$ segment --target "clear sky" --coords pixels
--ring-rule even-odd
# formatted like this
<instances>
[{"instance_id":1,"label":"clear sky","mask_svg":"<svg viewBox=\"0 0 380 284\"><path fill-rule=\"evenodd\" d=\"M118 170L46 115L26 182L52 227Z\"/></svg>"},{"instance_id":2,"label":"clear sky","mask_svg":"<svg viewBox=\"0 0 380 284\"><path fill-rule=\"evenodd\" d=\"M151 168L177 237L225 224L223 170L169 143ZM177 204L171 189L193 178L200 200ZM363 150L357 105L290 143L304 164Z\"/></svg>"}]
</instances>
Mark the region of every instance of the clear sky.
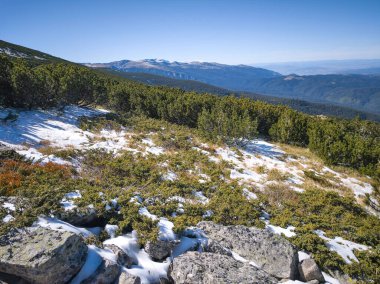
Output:
<instances>
[{"instance_id":1,"label":"clear sky","mask_svg":"<svg viewBox=\"0 0 380 284\"><path fill-rule=\"evenodd\" d=\"M250 64L264 62L275 62L332 59L355 59L380 58L380 0L149 0L4 0L0 0L0 39L43 51L76 62L105 62L124 59L160 58L181 61L207 61L231 64Z\"/></svg>"}]
</instances>

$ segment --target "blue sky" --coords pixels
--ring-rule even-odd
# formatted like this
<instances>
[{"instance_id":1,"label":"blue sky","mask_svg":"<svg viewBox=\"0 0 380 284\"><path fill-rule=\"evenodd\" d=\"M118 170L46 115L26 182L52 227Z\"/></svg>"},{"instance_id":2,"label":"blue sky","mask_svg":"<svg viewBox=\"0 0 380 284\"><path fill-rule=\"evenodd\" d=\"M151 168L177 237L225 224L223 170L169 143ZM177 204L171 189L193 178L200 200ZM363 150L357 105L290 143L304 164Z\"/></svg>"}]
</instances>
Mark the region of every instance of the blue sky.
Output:
<instances>
[{"instance_id":1,"label":"blue sky","mask_svg":"<svg viewBox=\"0 0 380 284\"><path fill-rule=\"evenodd\" d=\"M264 62L277 62L334 59L355 59L380 58L380 0L211 0L132 0L0 0L0 39L26 46L77 62L105 62L123 59L161 58L180 61L208 61L232 64L250 64Z\"/></svg>"}]
</instances>

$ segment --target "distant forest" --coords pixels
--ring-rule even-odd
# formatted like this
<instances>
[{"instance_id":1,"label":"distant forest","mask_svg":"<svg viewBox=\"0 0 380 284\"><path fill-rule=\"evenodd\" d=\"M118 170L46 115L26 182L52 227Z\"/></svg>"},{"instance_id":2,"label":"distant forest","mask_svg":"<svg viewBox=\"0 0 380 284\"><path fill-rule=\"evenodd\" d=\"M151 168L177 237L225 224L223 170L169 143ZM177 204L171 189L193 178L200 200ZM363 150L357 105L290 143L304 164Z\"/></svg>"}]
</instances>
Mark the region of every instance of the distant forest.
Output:
<instances>
[{"instance_id":1,"label":"distant forest","mask_svg":"<svg viewBox=\"0 0 380 284\"><path fill-rule=\"evenodd\" d=\"M299 111L314 115L322 115L339 117L351 119L358 117L361 119L365 119L380 122L380 115L372 113L357 110L346 107L339 106L332 103L328 104L311 102L299 99L284 98L267 95L263 95L250 92L236 92L222 88L197 81L191 80L185 80L175 79L154 74L144 73L126 72L108 68L99 68L98 70L107 73L154 86L165 86L177 88L180 88L187 91L193 91L201 93L208 93L222 95L246 96L258 100L278 105L285 105Z\"/></svg>"}]
</instances>

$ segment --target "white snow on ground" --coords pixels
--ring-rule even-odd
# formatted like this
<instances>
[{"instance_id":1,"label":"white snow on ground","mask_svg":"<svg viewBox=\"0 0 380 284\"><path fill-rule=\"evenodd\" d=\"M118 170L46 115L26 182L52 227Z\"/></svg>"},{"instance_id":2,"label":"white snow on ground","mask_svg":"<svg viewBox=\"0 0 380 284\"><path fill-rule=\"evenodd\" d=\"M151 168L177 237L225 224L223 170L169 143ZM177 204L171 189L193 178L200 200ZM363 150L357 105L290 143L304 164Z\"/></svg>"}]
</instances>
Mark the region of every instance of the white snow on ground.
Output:
<instances>
[{"instance_id":1,"label":"white snow on ground","mask_svg":"<svg viewBox=\"0 0 380 284\"><path fill-rule=\"evenodd\" d=\"M261 267L259 265L252 261L250 261L244 258L235 252L231 251L232 255L233 258L238 261L245 263L249 262L249 264L255 267L260 269Z\"/></svg>"},{"instance_id":2,"label":"white snow on ground","mask_svg":"<svg viewBox=\"0 0 380 284\"><path fill-rule=\"evenodd\" d=\"M165 218L161 217L159 223L158 222L159 232L159 239L165 241L169 241L174 240L176 239L176 235L175 235L173 230L174 224L170 221Z\"/></svg>"},{"instance_id":3,"label":"white snow on ground","mask_svg":"<svg viewBox=\"0 0 380 284\"><path fill-rule=\"evenodd\" d=\"M82 116L89 117L104 114L107 110L86 108L75 106L67 106L61 111L56 109L46 110L21 111L14 109L8 109L0 108L0 117L5 118L10 113L16 114L16 120L0 123L0 142L10 146L20 153L37 162L45 163L50 161L60 164L70 164L70 162L52 155L45 155L38 151L39 147L48 146L56 148L93 149L102 149L116 154L123 150L137 153L159 155L164 153L164 149L155 145L150 137L143 138L137 149L129 147L129 138L134 134L128 132L123 128L119 131L103 129L98 134L81 130L78 126L78 119ZM217 162L224 160L231 164L230 178L238 180L240 184L247 184L261 190L270 182L266 173L257 172L257 168L261 167L267 171L275 169L288 176L287 183L290 189L300 192L304 191L300 187L304 181L304 172L288 162L298 161L292 158L284 158L284 152L274 145L259 139L247 142L245 146L236 151L227 146L217 148L214 153L204 150L210 147L205 143L192 148L207 156L210 161ZM347 177L324 166L322 172L330 172L338 178L340 184L351 189L357 198L373 191L372 186L368 183L364 183L352 177ZM177 178L174 172L169 172L163 178L172 181ZM199 183L205 183L209 179L200 175ZM81 168L75 161L71 161L76 167ZM298 163L303 168L307 168L306 164ZM148 136L153 134L149 132Z\"/></svg>"},{"instance_id":4,"label":"white snow on ground","mask_svg":"<svg viewBox=\"0 0 380 284\"><path fill-rule=\"evenodd\" d=\"M2 206L2 207L7 209L9 211L15 211L16 209L14 204L9 202L4 202Z\"/></svg>"},{"instance_id":5,"label":"white snow on ground","mask_svg":"<svg viewBox=\"0 0 380 284\"><path fill-rule=\"evenodd\" d=\"M322 171L330 173L340 180L339 184L344 186L352 190L356 198L361 197L366 195L364 194L370 194L373 192L373 188L371 184L365 182L361 182L361 181L355 178L351 177L345 177L341 174L327 167L323 167Z\"/></svg>"},{"instance_id":6,"label":"white snow on ground","mask_svg":"<svg viewBox=\"0 0 380 284\"><path fill-rule=\"evenodd\" d=\"M173 250L172 254L172 258L175 258L189 250L195 250L198 246L198 252L202 252L205 247L207 246L208 240L205 236L202 230L201 230L197 228L190 228L192 229L187 229L183 232L182 233L182 237L180 238L180 242Z\"/></svg>"},{"instance_id":7,"label":"white snow on ground","mask_svg":"<svg viewBox=\"0 0 380 284\"><path fill-rule=\"evenodd\" d=\"M14 220L15 219L12 215L8 214L1 220L5 223L7 223Z\"/></svg>"},{"instance_id":8,"label":"white snow on ground","mask_svg":"<svg viewBox=\"0 0 380 284\"><path fill-rule=\"evenodd\" d=\"M253 200L258 198L256 194L252 192L245 188L243 188L243 195L249 200Z\"/></svg>"},{"instance_id":9,"label":"white snow on ground","mask_svg":"<svg viewBox=\"0 0 380 284\"><path fill-rule=\"evenodd\" d=\"M89 237L94 235L94 233L90 231L90 229L83 228L77 227L74 226L61 220L55 218L43 217L39 217L37 221L32 225L35 227L42 227L47 228L52 230L63 231L68 231L85 237Z\"/></svg>"},{"instance_id":10,"label":"white snow on ground","mask_svg":"<svg viewBox=\"0 0 380 284\"><path fill-rule=\"evenodd\" d=\"M74 203L73 199L81 198L82 197L79 191L74 191L76 192L72 192L65 194L65 195L61 202L61 204L64 208L65 211L70 211L77 207Z\"/></svg>"},{"instance_id":11,"label":"white snow on ground","mask_svg":"<svg viewBox=\"0 0 380 284\"><path fill-rule=\"evenodd\" d=\"M114 225L106 224L105 228L104 228L107 233L111 238L115 238L116 234L116 230L117 231L119 227L116 225Z\"/></svg>"},{"instance_id":12,"label":"white snow on ground","mask_svg":"<svg viewBox=\"0 0 380 284\"><path fill-rule=\"evenodd\" d=\"M323 275L326 282L326 283L333 284L340 284L340 282L336 279L327 274L328 273L322 272Z\"/></svg>"},{"instance_id":13,"label":"white snow on ground","mask_svg":"<svg viewBox=\"0 0 380 284\"><path fill-rule=\"evenodd\" d=\"M159 239L168 241L173 240L176 238L175 234L173 231L174 224L170 221L163 217L159 218L155 215L150 213L147 209L146 207L141 207L139 210L139 214L147 217L153 220L159 220L157 225L159 229Z\"/></svg>"},{"instance_id":14,"label":"white snow on ground","mask_svg":"<svg viewBox=\"0 0 380 284\"><path fill-rule=\"evenodd\" d=\"M164 149L160 147L152 146L154 147L148 147L146 148L146 152L150 153L154 155L162 155L160 154L164 153Z\"/></svg>"},{"instance_id":15,"label":"white snow on ground","mask_svg":"<svg viewBox=\"0 0 380 284\"><path fill-rule=\"evenodd\" d=\"M268 181L268 176L266 172L276 169L285 176L288 176L285 182L289 186L288 188L301 193L305 190L299 187L304 184L304 173L302 169L309 169L305 163L309 160L303 157L301 162L297 163L300 168L294 165L290 165L289 162L297 162L296 158L284 157L285 152L280 149L276 145L257 139L248 142L245 147L240 147L238 152L228 147L220 147L216 149L214 155L207 151L203 152L201 148L197 147L192 147L196 150L207 155L209 160L218 164L222 160L229 162L231 165L230 178L234 180L238 180L239 184L245 184L253 186L258 189L263 189L274 181ZM346 177L339 173L327 167L323 167L322 172L330 172L340 181L337 183L351 189L356 197L364 196L366 193L371 194L373 190L371 184L359 181L358 179L351 177ZM265 169L264 173L257 172L256 169L260 167Z\"/></svg>"},{"instance_id":16,"label":"white snow on ground","mask_svg":"<svg viewBox=\"0 0 380 284\"><path fill-rule=\"evenodd\" d=\"M142 143L147 145L149 147L146 147L146 152L156 155L159 155L163 153L164 151L165 150L161 147L157 147L153 141L149 138L144 138L143 140L142 138Z\"/></svg>"},{"instance_id":17,"label":"white snow on ground","mask_svg":"<svg viewBox=\"0 0 380 284\"><path fill-rule=\"evenodd\" d=\"M373 190L373 187L368 183L364 183L354 178L350 177L348 178L341 178L341 181L343 185L351 189L356 197L363 196L365 196L365 194L371 194Z\"/></svg>"},{"instance_id":18,"label":"white snow on ground","mask_svg":"<svg viewBox=\"0 0 380 284\"><path fill-rule=\"evenodd\" d=\"M295 231L294 233L295 227L291 226L284 228L278 226L270 225L268 220L267 222L266 220L266 229L271 232L275 234L279 234L279 235L283 234L287 237L292 237L296 235Z\"/></svg>"},{"instance_id":19,"label":"white snow on ground","mask_svg":"<svg viewBox=\"0 0 380 284\"><path fill-rule=\"evenodd\" d=\"M190 238L185 236L182 236L180 239L180 243L173 249L172 256L173 258L177 257L182 254L189 250L191 250L195 249L198 245L198 240L194 238Z\"/></svg>"},{"instance_id":20,"label":"white snow on ground","mask_svg":"<svg viewBox=\"0 0 380 284\"><path fill-rule=\"evenodd\" d=\"M143 139L143 142L147 147L140 150L128 147L128 142L127 135L132 135L123 128L119 131L103 129L98 133L93 133L88 131L84 131L78 127L78 119L82 116L90 117L99 115L109 112L102 109L93 109L74 106L66 106L62 112L56 109L48 110L21 111L13 109L0 109L0 117L6 117L10 112L17 115L17 119L0 124L0 142L15 149L19 153L37 162L45 163L50 162L61 164L69 164L71 163L53 155L45 155L38 151L39 147L48 146L56 148L93 149L102 149L115 154L123 150L138 153L159 155L164 152L164 149L156 146L150 138Z\"/></svg>"},{"instance_id":21,"label":"white snow on ground","mask_svg":"<svg viewBox=\"0 0 380 284\"><path fill-rule=\"evenodd\" d=\"M15 57L22 58L26 58L31 57L26 54L19 51L13 50L7 47L3 47L5 48L0 48L0 53L4 53L10 56Z\"/></svg>"},{"instance_id":22,"label":"white snow on ground","mask_svg":"<svg viewBox=\"0 0 380 284\"><path fill-rule=\"evenodd\" d=\"M110 250L108 249L102 249L97 247L93 245L89 245L88 248L88 252L85 263L82 267L78 274L74 277L70 283L73 284L78 284L92 275L101 264L103 261L103 259L107 259L116 263L117 261L116 255Z\"/></svg>"},{"instance_id":23,"label":"white snow on ground","mask_svg":"<svg viewBox=\"0 0 380 284\"><path fill-rule=\"evenodd\" d=\"M340 284L340 282L336 279L327 274L328 273L322 272L323 275L326 282L323 283L328 284ZM288 280L284 282L280 282L278 283L287 284L305 284L309 282L305 282L298 280Z\"/></svg>"},{"instance_id":24,"label":"white snow on ground","mask_svg":"<svg viewBox=\"0 0 380 284\"><path fill-rule=\"evenodd\" d=\"M178 179L177 174L171 171L168 171L168 173L164 174L162 178L164 179L162 180L173 181L174 181Z\"/></svg>"},{"instance_id":25,"label":"white snow on ground","mask_svg":"<svg viewBox=\"0 0 380 284\"><path fill-rule=\"evenodd\" d=\"M50 162L51 162L62 165L67 165L71 164L69 162L62 159L53 155L45 155L38 151L37 149L33 148L26 149L26 148L21 146L17 146L13 148L20 154L25 156L25 157L34 161L38 161L43 164Z\"/></svg>"},{"instance_id":26,"label":"white snow on ground","mask_svg":"<svg viewBox=\"0 0 380 284\"><path fill-rule=\"evenodd\" d=\"M13 145L17 145L26 144L32 147L38 147L41 141L50 141L50 145L60 147L70 146L79 147L88 141L87 135L93 137L92 133L81 130L76 124L80 116L92 116L104 113L104 111L102 111L74 106L67 106L64 111L52 110L43 110L17 111L13 110L18 116L16 121L6 123L1 125L0 141Z\"/></svg>"},{"instance_id":27,"label":"white snow on ground","mask_svg":"<svg viewBox=\"0 0 380 284\"><path fill-rule=\"evenodd\" d=\"M153 214L150 213L146 207L141 207L139 210L139 214L147 217L153 220L157 220L157 216Z\"/></svg>"},{"instance_id":28,"label":"white snow on ground","mask_svg":"<svg viewBox=\"0 0 380 284\"><path fill-rule=\"evenodd\" d=\"M248 142L245 147L239 148L240 154L228 147L221 148L217 148L214 155L209 156L209 160L215 162L222 160L229 162L232 166L230 176L230 178L238 180L240 184L247 184L252 185L260 189L264 188L266 183L267 175L266 173L259 173L255 171L255 168L262 167L268 170L276 169L291 177L286 181L290 185L299 185L303 183L303 172L294 166L289 166L287 162L280 159L283 156L284 152L274 145L261 140L253 140Z\"/></svg>"},{"instance_id":29,"label":"white snow on ground","mask_svg":"<svg viewBox=\"0 0 380 284\"><path fill-rule=\"evenodd\" d=\"M135 264L131 266L131 268L126 268L125 271L133 275L140 277L142 283L155 283L159 282L159 277L166 277L168 268L170 264L170 259L167 260L161 263L152 261L147 253L142 249L140 249L137 238L137 234L134 230L132 233L114 238L109 239L104 242L104 244L113 244L121 248L132 259Z\"/></svg>"},{"instance_id":30,"label":"white snow on ground","mask_svg":"<svg viewBox=\"0 0 380 284\"><path fill-rule=\"evenodd\" d=\"M198 200L199 202L203 204L207 204L209 201L209 199L205 196L204 195L202 191L194 191L193 194Z\"/></svg>"},{"instance_id":31,"label":"white snow on ground","mask_svg":"<svg viewBox=\"0 0 380 284\"><path fill-rule=\"evenodd\" d=\"M320 230L315 231L315 233L321 238L326 241L326 246L332 251L334 251L338 253L344 260L347 264L351 264L352 260L358 262L358 260L354 254L353 251L354 249L361 250L367 250L369 247L365 245L358 244L344 239L340 237L336 237L333 239L326 237L324 232Z\"/></svg>"},{"instance_id":32,"label":"white snow on ground","mask_svg":"<svg viewBox=\"0 0 380 284\"><path fill-rule=\"evenodd\" d=\"M310 255L302 251L298 251L298 256L299 262L300 262L306 259L310 259L311 258Z\"/></svg>"}]
</instances>

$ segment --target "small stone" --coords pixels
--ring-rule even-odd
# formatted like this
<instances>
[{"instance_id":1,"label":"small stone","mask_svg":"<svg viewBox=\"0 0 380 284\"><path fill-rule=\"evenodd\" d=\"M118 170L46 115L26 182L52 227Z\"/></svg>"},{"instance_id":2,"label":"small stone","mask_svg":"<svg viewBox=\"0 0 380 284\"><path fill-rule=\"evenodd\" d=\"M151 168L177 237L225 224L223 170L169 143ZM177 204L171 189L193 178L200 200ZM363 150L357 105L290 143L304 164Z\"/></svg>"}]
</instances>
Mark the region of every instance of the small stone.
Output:
<instances>
[{"instance_id":1,"label":"small stone","mask_svg":"<svg viewBox=\"0 0 380 284\"><path fill-rule=\"evenodd\" d=\"M167 257L171 255L173 248L179 243L176 241L166 241L158 240L154 242L148 241L145 246L145 250L149 255L152 259L160 261L164 260Z\"/></svg>"},{"instance_id":2,"label":"small stone","mask_svg":"<svg viewBox=\"0 0 380 284\"><path fill-rule=\"evenodd\" d=\"M104 248L110 249L116 256L117 258L117 263L122 266L126 267L130 267L133 263L133 262L130 256L127 255L122 249L115 245L111 244L107 244L103 246L105 247Z\"/></svg>"},{"instance_id":3,"label":"small stone","mask_svg":"<svg viewBox=\"0 0 380 284\"><path fill-rule=\"evenodd\" d=\"M105 259L102 263L97 269L90 277L80 283L83 284L98 284L113 283L116 279L118 276L120 272L120 266L116 263L112 261Z\"/></svg>"},{"instance_id":4,"label":"small stone","mask_svg":"<svg viewBox=\"0 0 380 284\"><path fill-rule=\"evenodd\" d=\"M321 271L316 263L313 259L306 259L299 263L298 267L300 276L300 279L305 282L309 281L316 280L320 282L324 282L325 280L321 272Z\"/></svg>"},{"instance_id":5,"label":"small stone","mask_svg":"<svg viewBox=\"0 0 380 284\"><path fill-rule=\"evenodd\" d=\"M122 271L120 275L118 280L116 280L115 284L140 284L141 282L140 278L136 276L132 275L125 271Z\"/></svg>"}]
</instances>

